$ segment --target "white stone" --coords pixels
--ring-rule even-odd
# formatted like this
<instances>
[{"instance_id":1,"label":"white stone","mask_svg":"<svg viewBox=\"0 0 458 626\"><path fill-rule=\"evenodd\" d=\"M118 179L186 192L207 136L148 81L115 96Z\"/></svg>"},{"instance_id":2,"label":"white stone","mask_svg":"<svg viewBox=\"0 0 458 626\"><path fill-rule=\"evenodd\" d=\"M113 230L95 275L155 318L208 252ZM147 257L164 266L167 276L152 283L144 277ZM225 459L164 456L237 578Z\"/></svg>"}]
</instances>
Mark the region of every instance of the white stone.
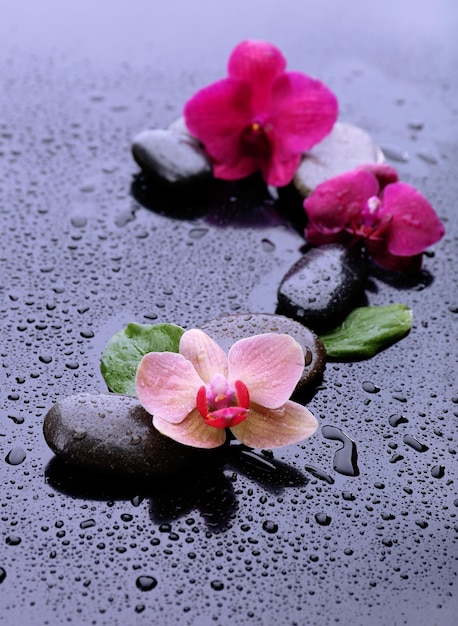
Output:
<instances>
[{"instance_id":1,"label":"white stone","mask_svg":"<svg viewBox=\"0 0 458 626\"><path fill-rule=\"evenodd\" d=\"M343 173L365 163L382 163L385 159L382 151L374 142L368 133L359 127L346 123L337 122L332 131L325 139L304 155L300 165L294 177L294 184L301 195L307 197L316 186L328 179Z\"/></svg>"}]
</instances>

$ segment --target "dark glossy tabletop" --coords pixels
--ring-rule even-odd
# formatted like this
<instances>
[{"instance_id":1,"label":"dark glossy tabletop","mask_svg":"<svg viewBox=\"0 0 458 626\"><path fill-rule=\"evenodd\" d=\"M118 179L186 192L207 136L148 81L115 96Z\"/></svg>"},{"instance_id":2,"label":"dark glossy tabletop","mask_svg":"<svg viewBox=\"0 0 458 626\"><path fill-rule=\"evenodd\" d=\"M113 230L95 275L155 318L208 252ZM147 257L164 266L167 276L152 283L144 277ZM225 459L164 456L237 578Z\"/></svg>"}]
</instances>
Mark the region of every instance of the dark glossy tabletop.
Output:
<instances>
[{"instance_id":1,"label":"dark glossy tabletop","mask_svg":"<svg viewBox=\"0 0 458 626\"><path fill-rule=\"evenodd\" d=\"M151 624L172 625L370 625L447 626L455 623L458 600L457 350L458 290L457 268L458 128L458 4L453 0L342 1L336 0L231 1L75 0L17 0L0 9L0 205L2 241L0 253L0 492L0 623L6 626ZM226 313L275 312L277 283L301 254L303 239L286 221L268 195L250 193L250 187L228 185L204 201L196 197L171 210L167 194L156 197L144 192L129 147L133 136L146 127L166 127L181 115L184 102L199 88L224 75L228 56L235 44L246 38L268 40L282 48L290 67L319 77L339 96L340 119L365 128L390 156L401 177L430 199L448 231L426 258L421 280L404 287L371 275L366 293L369 304L406 303L414 312L413 329L405 339L367 361L327 363L323 381L308 403L322 425L339 427L356 442L358 476L345 476L333 467L339 443L325 438L321 429L308 441L277 450L272 463L261 455L213 464L200 472L141 484L85 475L56 463L42 436L42 422L52 404L73 393L107 390L99 369L100 353L110 337L129 322L170 322L189 328ZM20 447L26 456L20 464L6 462L9 452ZM380 390L369 394L368 380ZM412 436L424 447L412 447Z\"/></svg>"}]
</instances>

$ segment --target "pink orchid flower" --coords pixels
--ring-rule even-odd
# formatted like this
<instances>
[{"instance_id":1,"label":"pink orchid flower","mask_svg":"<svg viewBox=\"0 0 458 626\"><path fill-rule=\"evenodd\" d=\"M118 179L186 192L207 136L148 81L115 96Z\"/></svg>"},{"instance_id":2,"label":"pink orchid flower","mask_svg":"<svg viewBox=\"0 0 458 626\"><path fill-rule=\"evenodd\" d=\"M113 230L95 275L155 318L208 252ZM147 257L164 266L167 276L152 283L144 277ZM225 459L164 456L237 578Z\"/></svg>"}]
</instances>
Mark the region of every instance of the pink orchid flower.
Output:
<instances>
[{"instance_id":1,"label":"pink orchid flower","mask_svg":"<svg viewBox=\"0 0 458 626\"><path fill-rule=\"evenodd\" d=\"M319 425L308 409L289 399L304 369L304 354L300 345L289 335L271 333L259 335L237 341L227 355L218 344L201 330L193 329L182 334L178 353L154 352L145 354L138 368L136 378L137 395L144 408L153 415L153 424L161 433L183 444L196 447L211 448L221 446L226 440L226 428L230 428L235 437L248 446L257 448L278 447L294 443L312 435Z\"/></svg>"},{"instance_id":2,"label":"pink orchid flower","mask_svg":"<svg viewBox=\"0 0 458 626\"><path fill-rule=\"evenodd\" d=\"M221 179L234 180L248 176L260 170L266 182L274 186L283 186L291 182L303 154L329 134L337 118L338 108L336 97L323 83L298 72L285 72L286 62L281 52L274 46L266 42L256 41L243 41L233 51L228 62L228 77L210 85L195 94L185 105L184 116L189 132L200 141L213 162L214 176Z\"/></svg>"},{"instance_id":3,"label":"pink orchid flower","mask_svg":"<svg viewBox=\"0 0 458 626\"><path fill-rule=\"evenodd\" d=\"M328 180L319 185L304 202L304 207L308 217L308 222L305 233L306 239L311 243L319 245L335 242L351 245L359 241L363 241L367 251L376 263L389 270L402 271L412 271L420 269L423 251L441 239L445 232L444 226L427 200L414 188L407 183L399 182L397 172L388 164L368 164Z\"/></svg>"}]
</instances>

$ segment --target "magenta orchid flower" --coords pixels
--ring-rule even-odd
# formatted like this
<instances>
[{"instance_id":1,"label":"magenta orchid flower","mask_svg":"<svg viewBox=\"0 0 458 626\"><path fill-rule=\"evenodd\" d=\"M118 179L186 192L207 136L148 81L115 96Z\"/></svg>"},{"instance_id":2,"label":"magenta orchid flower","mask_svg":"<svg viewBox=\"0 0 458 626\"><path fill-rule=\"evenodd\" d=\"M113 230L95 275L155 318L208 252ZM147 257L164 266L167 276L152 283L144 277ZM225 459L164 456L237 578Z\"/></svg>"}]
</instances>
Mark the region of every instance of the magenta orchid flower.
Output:
<instances>
[{"instance_id":1,"label":"magenta orchid flower","mask_svg":"<svg viewBox=\"0 0 458 626\"><path fill-rule=\"evenodd\" d=\"M406 183L399 182L397 172L388 164L367 164L319 184L303 204L309 220L304 234L309 242L318 245L335 242L351 245L359 241L363 241L367 251L374 261L386 269L398 271L411 271L420 269L423 252L430 246L440 240L445 232L444 226L427 200L413 187Z\"/></svg>"},{"instance_id":2,"label":"magenta orchid flower","mask_svg":"<svg viewBox=\"0 0 458 626\"><path fill-rule=\"evenodd\" d=\"M230 429L237 439L248 446L258 448L272 448L292 444L312 435L319 425L308 409L289 399L302 374L304 366L304 354L300 345L289 335L271 333L258 335L237 341L227 355L218 344L201 330L193 329L182 334L178 353L154 352L145 354L138 368L136 378L137 395L142 405L153 417L153 424L161 433L183 444L196 447L214 448L222 445L226 439L226 428Z\"/></svg>"},{"instance_id":3,"label":"magenta orchid flower","mask_svg":"<svg viewBox=\"0 0 458 626\"><path fill-rule=\"evenodd\" d=\"M200 141L213 162L214 176L221 179L234 180L248 176L260 170L266 182L274 186L283 186L291 182L303 154L329 134L337 118L338 108L336 97L323 83L298 72L285 72L286 62L281 52L269 43L257 41L244 41L233 50L228 63L228 77L208 86L195 94L185 105L184 116L189 132Z\"/></svg>"}]
</instances>

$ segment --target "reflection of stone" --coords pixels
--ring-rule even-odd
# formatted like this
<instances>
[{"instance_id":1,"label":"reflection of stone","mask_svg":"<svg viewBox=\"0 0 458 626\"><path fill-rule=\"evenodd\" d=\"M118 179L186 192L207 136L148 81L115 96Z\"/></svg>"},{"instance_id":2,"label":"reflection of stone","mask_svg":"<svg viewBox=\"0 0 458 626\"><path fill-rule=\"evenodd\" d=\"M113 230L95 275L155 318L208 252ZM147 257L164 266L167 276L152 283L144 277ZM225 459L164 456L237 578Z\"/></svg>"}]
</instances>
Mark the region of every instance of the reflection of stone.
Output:
<instances>
[{"instance_id":1,"label":"reflection of stone","mask_svg":"<svg viewBox=\"0 0 458 626\"><path fill-rule=\"evenodd\" d=\"M203 178L210 177L212 170L210 162L198 141L187 134L171 130L159 129L141 131L134 139L132 145L132 152L136 161L146 174L155 176L167 183L190 183Z\"/></svg>"},{"instance_id":2,"label":"reflection of stone","mask_svg":"<svg viewBox=\"0 0 458 626\"><path fill-rule=\"evenodd\" d=\"M347 249L339 244L329 244L318 248L312 248L290 269L282 281L278 291L279 311L297 320L318 332L333 328L340 324L353 308L359 305L362 298L367 270L366 263L359 248Z\"/></svg>"},{"instance_id":3,"label":"reflection of stone","mask_svg":"<svg viewBox=\"0 0 458 626\"><path fill-rule=\"evenodd\" d=\"M233 343L243 338L258 334L273 332L288 334L300 343L304 351L306 365L302 376L295 390L300 392L323 373L326 355L322 341L311 331L296 321L280 315L258 313L256 314L238 314L221 317L204 323L199 327L212 337L227 353Z\"/></svg>"},{"instance_id":4,"label":"reflection of stone","mask_svg":"<svg viewBox=\"0 0 458 626\"><path fill-rule=\"evenodd\" d=\"M144 477L173 472L207 458L214 452L184 446L160 434L152 425L152 417L142 408L137 399L115 394L99 394L81 393L67 398L54 405L46 415L44 423L44 435L48 444L55 454L64 460L88 469L122 475Z\"/></svg>"},{"instance_id":5,"label":"reflection of stone","mask_svg":"<svg viewBox=\"0 0 458 626\"><path fill-rule=\"evenodd\" d=\"M373 141L369 134L360 128L346 123L336 123L331 133L321 142L304 155L294 179L294 184L301 195L305 197L320 183L339 174L349 171L362 164L375 162L379 163L384 161L384 156L382 151Z\"/></svg>"}]
</instances>

